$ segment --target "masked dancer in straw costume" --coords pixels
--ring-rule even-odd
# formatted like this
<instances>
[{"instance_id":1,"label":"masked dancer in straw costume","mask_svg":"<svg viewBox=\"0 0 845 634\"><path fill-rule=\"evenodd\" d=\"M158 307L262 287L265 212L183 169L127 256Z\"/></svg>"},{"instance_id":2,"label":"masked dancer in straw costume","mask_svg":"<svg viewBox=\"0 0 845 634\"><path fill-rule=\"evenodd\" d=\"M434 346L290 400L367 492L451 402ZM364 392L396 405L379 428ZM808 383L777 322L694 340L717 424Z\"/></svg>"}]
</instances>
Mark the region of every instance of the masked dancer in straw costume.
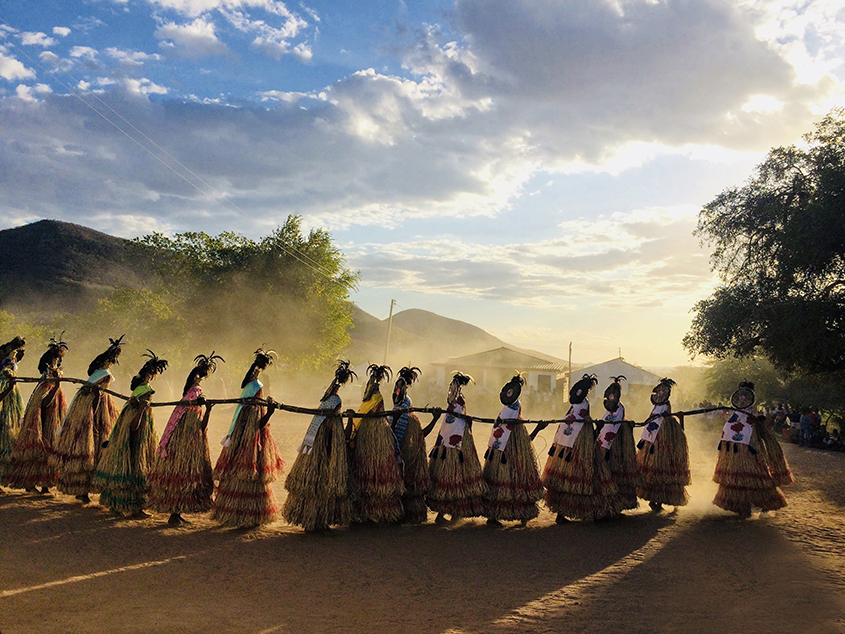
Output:
<instances>
[{"instance_id":1,"label":"masked dancer in straw costume","mask_svg":"<svg viewBox=\"0 0 845 634\"><path fill-rule=\"evenodd\" d=\"M58 340L51 338L47 350L40 358L38 368L42 380L38 383L32 393L22 420L21 431L12 454L11 466L5 482L13 488L20 488L32 492L41 486L41 494L49 494L49 487L55 486L58 475L54 465L49 459L53 451L55 434L65 415L67 408L67 403L60 382L56 380L62 376L61 366L63 357L68 348L61 335Z\"/></svg>"},{"instance_id":2,"label":"masked dancer in straw costume","mask_svg":"<svg viewBox=\"0 0 845 634\"><path fill-rule=\"evenodd\" d=\"M100 490L100 504L119 514L140 518L148 517L144 510L150 490L149 475L154 459L158 440L154 426L153 412L149 404L154 393L150 383L167 368L168 362L158 357L148 349L144 356L148 359L131 381L131 396L122 409L104 447L94 474L93 485Z\"/></svg>"},{"instance_id":3,"label":"masked dancer in straw costume","mask_svg":"<svg viewBox=\"0 0 845 634\"><path fill-rule=\"evenodd\" d=\"M519 372L500 391L500 400L503 406L491 431L486 452L483 473L487 489L484 500L485 511L488 525L501 526L501 521L519 521L524 525L539 514L538 502L543 498L543 488L530 437L521 420L521 405L519 399L524 381Z\"/></svg>"},{"instance_id":4,"label":"masked dancer in straw costume","mask_svg":"<svg viewBox=\"0 0 845 634\"><path fill-rule=\"evenodd\" d=\"M432 486L428 470L427 453L424 436L418 416L410 411L396 415L391 415L390 420L395 438L397 452L402 470L405 488L402 498L405 522L417 524L427 522L428 513L425 498ZM421 371L416 367L404 367L399 371L393 392L393 401L394 409L406 409L412 407L412 402L408 394L408 389L418 378Z\"/></svg>"},{"instance_id":5,"label":"masked dancer in straw costume","mask_svg":"<svg viewBox=\"0 0 845 634\"><path fill-rule=\"evenodd\" d=\"M671 389L675 382L668 378L663 378L652 391L651 400L654 406L645 426L640 440L637 445L637 459L641 480L638 490L638 497L648 501L652 510L659 511L664 504L680 506L688 504L688 496L685 487L691 483L687 440L683 428L675 417L671 416L671 405L670 401Z\"/></svg>"},{"instance_id":6,"label":"masked dancer in straw costume","mask_svg":"<svg viewBox=\"0 0 845 634\"><path fill-rule=\"evenodd\" d=\"M149 477L151 487L149 506L152 510L170 514L168 526L175 527L188 523L180 514L185 513L199 513L209 511L212 505L213 479L207 435L207 427L212 407L206 404L204 414L202 407L205 401L200 383L216 370L218 361L226 361L212 352L210 356L200 355L194 359L195 366L188 375L182 397L182 401L196 401L191 405L178 405L174 410L163 432Z\"/></svg>"},{"instance_id":7,"label":"masked dancer in straw costume","mask_svg":"<svg viewBox=\"0 0 845 634\"><path fill-rule=\"evenodd\" d=\"M739 411L734 411L724 426L718 447L719 455L713 479L719 486L713 503L721 508L736 513L743 519L750 517L754 507L759 508L763 511L777 510L786 506L786 499L776 485L768 466L766 448L757 431L762 425L755 424L755 417L752 411L755 399L753 382L742 382L731 398L731 405Z\"/></svg>"},{"instance_id":8,"label":"masked dancer in straw costume","mask_svg":"<svg viewBox=\"0 0 845 634\"><path fill-rule=\"evenodd\" d=\"M609 467L596 441L595 429L590 418L589 391L599 382L595 376L585 374L570 390L570 408L564 420L558 426L543 473L543 483L546 487L545 500L548 507L557 514L556 523L565 523L568 519L593 520L603 519L617 514L620 509L615 487L612 482ZM533 434L542 428L540 424Z\"/></svg>"},{"instance_id":9,"label":"masked dancer in straw costume","mask_svg":"<svg viewBox=\"0 0 845 634\"><path fill-rule=\"evenodd\" d=\"M612 479L616 487L618 499L621 509L634 509L638 508L637 487L640 481L636 457L636 450L632 424L625 421L625 408L621 401L621 380L626 380L626 376L611 377L613 382L605 389L603 402L606 412L602 420L603 424L597 435L601 453L609 464Z\"/></svg>"},{"instance_id":10,"label":"masked dancer in straw costume","mask_svg":"<svg viewBox=\"0 0 845 634\"><path fill-rule=\"evenodd\" d=\"M471 422L459 415L466 413L466 405L461 389L474 379L457 371L452 378L447 393L447 407L445 419L441 425L435 445L429 455L429 468L432 484L427 500L428 507L438 513L436 523L444 523L447 513L453 522L466 517L484 517L484 498L486 489L481 466L473 439ZM425 436L434 425L433 421L424 431Z\"/></svg>"},{"instance_id":11,"label":"masked dancer in straw costume","mask_svg":"<svg viewBox=\"0 0 845 634\"><path fill-rule=\"evenodd\" d=\"M4 483L11 464L11 458L24 410L22 398L16 382L17 362L22 359L26 342L23 337L16 337L9 342L0 346L0 483Z\"/></svg>"},{"instance_id":12,"label":"masked dancer in straw costume","mask_svg":"<svg viewBox=\"0 0 845 634\"><path fill-rule=\"evenodd\" d=\"M108 438L118 414L118 409L112 396L92 385L108 389L114 378L109 368L118 362L124 344L122 335L117 340L109 338L110 346L90 363L88 370L88 381L92 386L85 386L79 389L69 405L66 415L58 432L52 459L59 474L58 489L63 493L75 496L84 503L90 502L89 493L94 490L91 485L91 479L101 454L103 442Z\"/></svg>"},{"instance_id":13,"label":"masked dancer in straw costume","mask_svg":"<svg viewBox=\"0 0 845 634\"><path fill-rule=\"evenodd\" d=\"M753 419L754 430L758 440L761 444L765 455L769 471L776 486L781 487L793 484L795 480L778 440L772 430L765 422L765 416L758 416Z\"/></svg>"},{"instance_id":14,"label":"masked dancer in straw costume","mask_svg":"<svg viewBox=\"0 0 845 634\"><path fill-rule=\"evenodd\" d=\"M212 510L212 518L227 526L251 528L270 523L277 519L280 510L271 485L284 470L284 465L268 424L275 409L273 399L266 397L267 407L262 401L265 397L262 384L259 378L260 373L272 364L276 352L260 348L254 353L255 357L242 382L242 398L250 401L237 406L229 431L222 441L223 448L214 469L214 476L219 482Z\"/></svg>"},{"instance_id":15,"label":"masked dancer in straw costume","mask_svg":"<svg viewBox=\"0 0 845 634\"><path fill-rule=\"evenodd\" d=\"M351 471L357 491L353 513L355 522L398 522L404 515L401 498L404 492L404 485L397 457L393 432L385 416L353 419L347 429L351 451L350 458ZM384 402L378 386L382 380L390 380L390 367L382 365L371 364L367 370L369 376L364 392L362 404L358 410L359 414L373 414L384 412Z\"/></svg>"},{"instance_id":16,"label":"masked dancer in straw costume","mask_svg":"<svg viewBox=\"0 0 845 634\"><path fill-rule=\"evenodd\" d=\"M308 532L326 530L331 526L348 524L351 520L350 478L345 435L341 414L342 401L338 393L340 388L357 376L350 368L350 361L339 361L332 381L326 390L319 405L319 409L332 411L328 416L318 415L314 416L298 449L298 454L285 483L288 495L282 510L283 519L291 524L301 526Z\"/></svg>"}]
</instances>

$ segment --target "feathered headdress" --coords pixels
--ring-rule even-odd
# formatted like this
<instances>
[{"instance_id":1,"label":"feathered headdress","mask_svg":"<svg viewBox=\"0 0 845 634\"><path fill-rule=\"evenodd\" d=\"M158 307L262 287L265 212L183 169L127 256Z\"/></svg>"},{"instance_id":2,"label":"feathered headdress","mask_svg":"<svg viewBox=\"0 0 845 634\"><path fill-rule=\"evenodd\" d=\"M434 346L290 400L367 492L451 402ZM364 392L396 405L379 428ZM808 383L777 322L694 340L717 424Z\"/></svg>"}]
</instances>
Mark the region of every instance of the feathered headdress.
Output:
<instances>
[{"instance_id":1,"label":"feathered headdress","mask_svg":"<svg viewBox=\"0 0 845 634\"><path fill-rule=\"evenodd\" d=\"M50 338L50 340L48 344L48 348L55 349L60 349L69 350L67 343L62 339L66 331L62 331L57 340L55 336Z\"/></svg>"},{"instance_id":2,"label":"feathered headdress","mask_svg":"<svg viewBox=\"0 0 845 634\"><path fill-rule=\"evenodd\" d=\"M217 368L217 361L226 362L223 358L212 351L211 355L198 355L194 360L195 366L188 375L183 392L183 396L187 393L197 379L206 377L215 372Z\"/></svg>"},{"instance_id":3,"label":"feathered headdress","mask_svg":"<svg viewBox=\"0 0 845 634\"><path fill-rule=\"evenodd\" d=\"M122 345L127 344L123 340L125 333L116 339L109 338L110 345L104 352L96 356L89 366L88 371L89 376L94 374L98 370L102 369L104 364L107 362L119 364L119 357L122 351Z\"/></svg>"}]
</instances>

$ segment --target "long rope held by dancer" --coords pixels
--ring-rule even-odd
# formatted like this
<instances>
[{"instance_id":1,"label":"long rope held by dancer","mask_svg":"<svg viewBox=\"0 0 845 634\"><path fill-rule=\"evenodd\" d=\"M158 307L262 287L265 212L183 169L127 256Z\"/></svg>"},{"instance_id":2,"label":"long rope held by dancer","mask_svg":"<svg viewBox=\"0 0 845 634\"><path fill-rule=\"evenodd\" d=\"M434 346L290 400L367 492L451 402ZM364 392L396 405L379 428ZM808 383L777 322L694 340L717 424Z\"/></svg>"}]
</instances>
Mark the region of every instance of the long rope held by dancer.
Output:
<instances>
[{"instance_id":1,"label":"long rope held by dancer","mask_svg":"<svg viewBox=\"0 0 845 634\"><path fill-rule=\"evenodd\" d=\"M278 410L308 415L330 416L335 410L302 407L264 399L229 398L223 399L184 400L148 403L147 407L164 407L230 404L259 404ZM89 382L83 379L66 377L46 379L35 377L15 377L13 382L24 383L38 383L45 380L78 384L88 388L102 391L122 400L129 400L130 397ZM627 420L621 421L637 427L644 426L658 416L668 417L672 416L681 417L703 414L715 411L738 411L732 406L714 406L699 409L652 415L642 422ZM421 413L430 414L437 419L445 412L442 407L414 407L391 410L392 414L399 415L406 413ZM384 417L384 413L362 413L349 409L342 413L343 418L371 418ZM497 419L464 414L453 414L468 421L486 424L495 424ZM519 422L523 424L549 425L561 423L564 419L541 420L530 419Z\"/></svg>"}]
</instances>

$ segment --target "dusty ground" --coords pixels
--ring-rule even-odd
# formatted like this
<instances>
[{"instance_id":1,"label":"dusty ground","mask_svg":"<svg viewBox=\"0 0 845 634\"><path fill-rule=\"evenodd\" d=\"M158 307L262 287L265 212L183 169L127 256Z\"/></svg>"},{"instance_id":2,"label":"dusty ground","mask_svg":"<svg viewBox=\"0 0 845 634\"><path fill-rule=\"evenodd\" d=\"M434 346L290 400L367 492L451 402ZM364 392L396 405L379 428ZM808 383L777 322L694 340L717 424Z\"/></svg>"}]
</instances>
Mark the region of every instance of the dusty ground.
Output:
<instances>
[{"instance_id":1,"label":"dusty ground","mask_svg":"<svg viewBox=\"0 0 845 634\"><path fill-rule=\"evenodd\" d=\"M84 507L68 496L45 498L7 491L0 496L0 630L4 634L23 632L302 632L711 632L844 633L845 625L845 455L784 446L799 482L786 491L790 505L779 513L742 522L710 505L715 489L711 482L718 432L693 433L694 480L691 505L674 514L654 515L642 509L617 522L558 526L546 510L526 528L491 529L475 519L444 528L436 525L344 528L312 536L280 523L255 532L223 530L200 515L186 529L168 529L161 514L140 522L116 518L95 504ZM308 420L280 415L271 422L289 465ZM222 406L210 428L214 455L229 423ZM547 439L541 436L536 448L543 461ZM487 433L479 428L477 444L482 447ZM275 487L280 499L285 495L281 481Z\"/></svg>"}]
</instances>

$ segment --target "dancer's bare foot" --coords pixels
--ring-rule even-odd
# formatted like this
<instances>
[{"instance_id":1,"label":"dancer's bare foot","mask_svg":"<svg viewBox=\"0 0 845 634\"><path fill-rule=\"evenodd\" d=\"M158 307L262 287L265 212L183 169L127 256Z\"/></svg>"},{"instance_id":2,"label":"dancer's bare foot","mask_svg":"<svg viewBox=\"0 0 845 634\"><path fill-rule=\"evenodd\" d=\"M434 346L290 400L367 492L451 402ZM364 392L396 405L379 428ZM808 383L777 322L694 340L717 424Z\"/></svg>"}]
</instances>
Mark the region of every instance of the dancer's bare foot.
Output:
<instances>
[{"instance_id":1,"label":"dancer's bare foot","mask_svg":"<svg viewBox=\"0 0 845 634\"><path fill-rule=\"evenodd\" d=\"M438 513L438 514L435 519L435 524L443 525L448 523L448 521L445 517L443 513Z\"/></svg>"},{"instance_id":2,"label":"dancer's bare foot","mask_svg":"<svg viewBox=\"0 0 845 634\"><path fill-rule=\"evenodd\" d=\"M178 527L189 523L177 513L173 513L168 520L168 526L173 527Z\"/></svg>"}]
</instances>

